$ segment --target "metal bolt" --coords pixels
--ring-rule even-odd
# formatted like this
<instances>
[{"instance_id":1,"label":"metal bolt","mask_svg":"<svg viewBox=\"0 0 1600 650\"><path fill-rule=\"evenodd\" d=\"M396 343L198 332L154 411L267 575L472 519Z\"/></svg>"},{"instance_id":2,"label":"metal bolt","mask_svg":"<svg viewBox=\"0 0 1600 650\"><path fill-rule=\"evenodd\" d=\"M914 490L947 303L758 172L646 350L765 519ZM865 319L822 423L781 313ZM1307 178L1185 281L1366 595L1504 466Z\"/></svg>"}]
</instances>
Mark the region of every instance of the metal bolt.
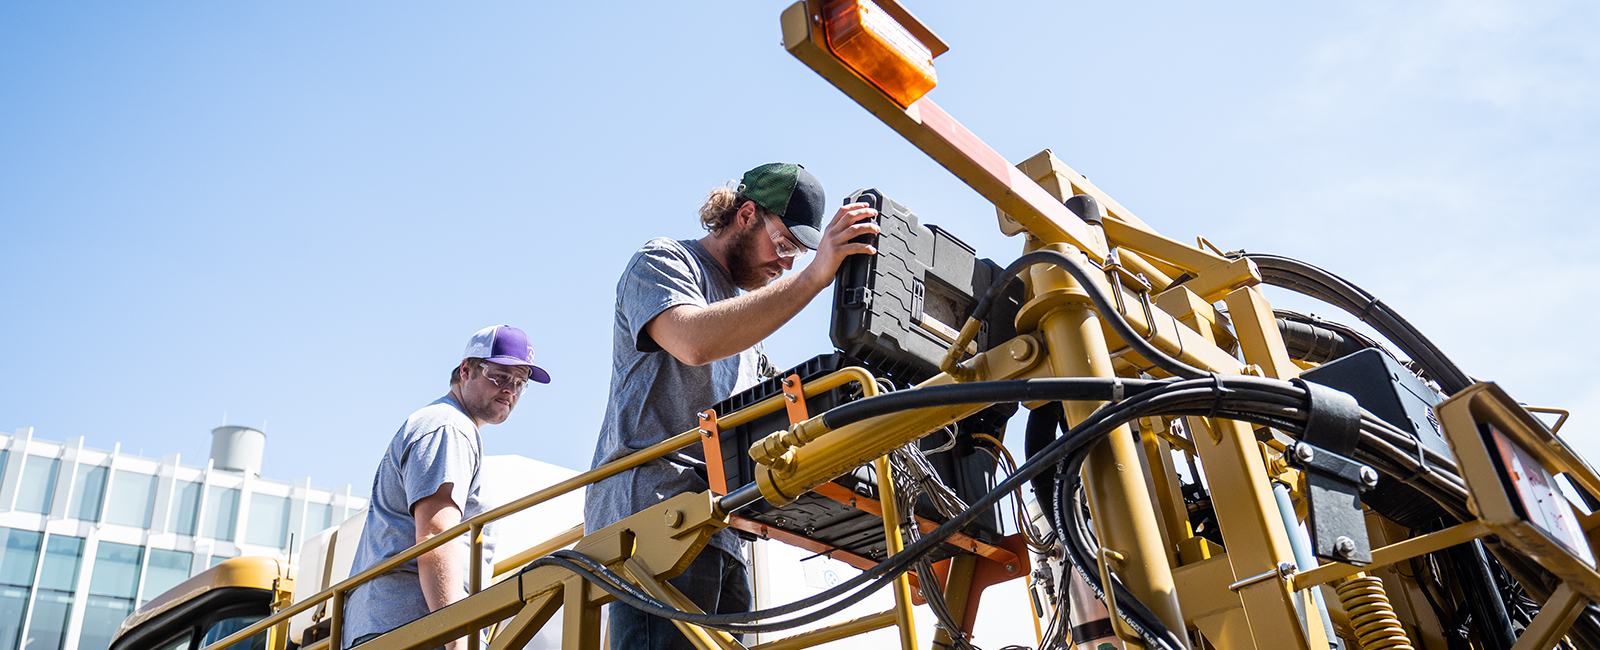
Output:
<instances>
[{"instance_id":1,"label":"metal bolt","mask_svg":"<svg viewBox=\"0 0 1600 650\"><path fill-rule=\"evenodd\" d=\"M790 403L797 402L798 397L794 395L785 393L785 397Z\"/></svg>"},{"instance_id":2,"label":"metal bolt","mask_svg":"<svg viewBox=\"0 0 1600 650\"><path fill-rule=\"evenodd\" d=\"M1302 443L1296 445L1295 450L1295 454L1297 459L1302 462L1309 462L1313 460L1314 456L1314 449L1312 446Z\"/></svg>"},{"instance_id":3,"label":"metal bolt","mask_svg":"<svg viewBox=\"0 0 1600 650\"><path fill-rule=\"evenodd\" d=\"M711 434L710 430L704 429L698 429L698 431L701 435L706 436L710 436Z\"/></svg>"},{"instance_id":4,"label":"metal bolt","mask_svg":"<svg viewBox=\"0 0 1600 650\"><path fill-rule=\"evenodd\" d=\"M793 387L793 380L787 377L781 379L781 383L786 387Z\"/></svg>"},{"instance_id":5,"label":"metal bolt","mask_svg":"<svg viewBox=\"0 0 1600 650\"><path fill-rule=\"evenodd\" d=\"M1014 564L1006 564L1005 569L1007 573L1015 573L1017 570L1017 565L1013 563Z\"/></svg>"},{"instance_id":6,"label":"metal bolt","mask_svg":"<svg viewBox=\"0 0 1600 650\"><path fill-rule=\"evenodd\" d=\"M1350 557L1356 550L1356 544L1354 540L1347 536L1340 536L1335 540L1334 549L1337 554L1344 557Z\"/></svg>"},{"instance_id":7,"label":"metal bolt","mask_svg":"<svg viewBox=\"0 0 1600 650\"><path fill-rule=\"evenodd\" d=\"M1023 361L1033 355L1033 344L1031 340L1024 338L1013 341L1009 347L1009 354L1014 361Z\"/></svg>"},{"instance_id":8,"label":"metal bolt","mask_svg":"<svg viewBox=\"0 0 1600 650\"><path fill-rule=\"evenodd\" d=\"M1365 486L1369 488L1376 487L1379 481L1379 475L1372 467L1366 466L1362 466L1359 471L1360 477Z\"/></svg>"},{"instance_id":9,"label":"metal bolt","mask_svg":"<svg viewBox=\"0 0 1600 650\"><path fill-rule=\"evenodd\" d=\"M683 514L681 511L674 509L670 509L665 512L665 522L668 528L678 528L681 524L683 520Z\"/></svg>"},{"instance_id":10,"label":"metal bolt","mask_svg":"<svg viewBox=\"0 0 1600 650\"><path fill-rule=\"evenodd\" d=\"M703 420L709 420L709 413L703 412L698 414L700 419Z\"/></svg>"}]
</instances>

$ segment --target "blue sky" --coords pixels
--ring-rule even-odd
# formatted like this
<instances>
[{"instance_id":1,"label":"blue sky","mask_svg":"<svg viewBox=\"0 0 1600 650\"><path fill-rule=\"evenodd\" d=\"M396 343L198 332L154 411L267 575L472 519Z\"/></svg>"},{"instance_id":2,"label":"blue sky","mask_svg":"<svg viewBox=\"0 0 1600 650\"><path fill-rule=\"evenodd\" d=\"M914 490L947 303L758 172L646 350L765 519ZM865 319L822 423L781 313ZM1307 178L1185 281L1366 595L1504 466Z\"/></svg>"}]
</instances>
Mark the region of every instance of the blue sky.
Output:
<instances>
[{"instance_id":1,"label":"blue sky","mask_svg":"<svg viewBox=\"0 0 1600 650\"><path fill-rule=\"evenodd\" d=\"M484 430L487 449L585 468L607 397L613 288L623 262L650 236L698 237L693 211L707 190L755 165L779 159L806 164L835 199L872 185L1004 263L1019 244L998 234L988 204L780 48L779 2L541 3L288 2L4 3L0 17L0 431L34 426L36 436L204 462L212 428L225 422L266 428L265 475L366 489L380 451L406 414L444 392L447 374L473 330L503 321L527 329L555 383L531 390L508 423ZM1595 322L1600 232L1600 5L1469 1L1214 4L909 2L953 48L939 59L934 99L1013 162L1048 148L1167 236L1307 259L1363 285L1420 327L1472 375L1498 381L1523 401L1575 410L1564 434L1598 459ZM768 342L776 363L790 366L828 349L826 295ZM1276 303L1350 321L1345 315L1271 294Z\"/></svg>"}]
</instances>

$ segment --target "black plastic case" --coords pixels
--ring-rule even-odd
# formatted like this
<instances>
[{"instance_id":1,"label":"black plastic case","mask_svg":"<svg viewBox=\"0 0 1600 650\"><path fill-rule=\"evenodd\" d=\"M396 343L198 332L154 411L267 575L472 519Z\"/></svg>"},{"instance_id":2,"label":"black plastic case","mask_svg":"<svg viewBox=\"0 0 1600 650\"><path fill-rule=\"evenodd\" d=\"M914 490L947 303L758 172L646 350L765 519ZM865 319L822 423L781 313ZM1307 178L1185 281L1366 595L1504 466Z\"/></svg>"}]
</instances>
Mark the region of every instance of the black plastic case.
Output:
<instances>
[{"instance_id":1,"label":"black plastic case","mask_svg":"<svg viewBox=\"0 0 1600 650\"><path fill-rule=\"evenodd\" d=\"M976 257L974 249L937 226L921 224L914 213L875 189L862 189L846 199L844 203L865 202L880 212L877 221L883 231L869 240L877 247L877 255L850 255L837 271L830 336L835 347L877 373L913 385L938 373L938 364L977 303L1003 268L989 260ZM1014 282L996 303L975 342L979 351L1016 337L1014 321L1024 296L1021 282Z\"/></svg>"}]
</instances>

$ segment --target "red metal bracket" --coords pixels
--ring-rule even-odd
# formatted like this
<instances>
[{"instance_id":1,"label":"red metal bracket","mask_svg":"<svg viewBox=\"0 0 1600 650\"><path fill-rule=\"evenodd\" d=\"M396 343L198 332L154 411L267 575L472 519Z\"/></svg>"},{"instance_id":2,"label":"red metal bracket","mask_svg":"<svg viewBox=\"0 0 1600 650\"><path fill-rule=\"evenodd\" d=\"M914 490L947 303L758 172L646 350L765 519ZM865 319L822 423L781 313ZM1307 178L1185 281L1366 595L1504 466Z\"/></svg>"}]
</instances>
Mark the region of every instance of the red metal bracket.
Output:
<instances>
[{"instance_id":1,"label":"red metal bracket","mask_svg":"<svg viewBox=\"0 0 1600 650\"><path fill-rule=\"evenodd\" d=\"M719 425L717 415L714 410L709 409L699 414L699 430L702 435L702 441L709 485L712 492L718 495L724 495L728 493L726 474L723 459Z\"/></svg>"}]
</instances>

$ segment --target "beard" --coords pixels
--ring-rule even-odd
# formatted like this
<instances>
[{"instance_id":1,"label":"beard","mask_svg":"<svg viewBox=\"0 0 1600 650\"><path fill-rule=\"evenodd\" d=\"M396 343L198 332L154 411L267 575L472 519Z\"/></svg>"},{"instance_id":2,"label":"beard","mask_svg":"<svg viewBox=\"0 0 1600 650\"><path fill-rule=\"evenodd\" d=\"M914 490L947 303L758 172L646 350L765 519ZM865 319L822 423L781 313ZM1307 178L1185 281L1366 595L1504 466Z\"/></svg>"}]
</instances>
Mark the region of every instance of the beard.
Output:
<instances>
[{"instance_id":1,"label":"beard","mask_svg":"<svg viewBox=\"0 0 1600 650\"><path fill-rule=\"evenodd\" d=\"M736 286L747 291L754 291L770 284L773 280L767 273L767 267L756 262L755 255L756 247L766 243L767 235L762 220L755 220L743 231L735 234L734 238L727 250L729 273Z\"/></svg>"}]
</instances>

